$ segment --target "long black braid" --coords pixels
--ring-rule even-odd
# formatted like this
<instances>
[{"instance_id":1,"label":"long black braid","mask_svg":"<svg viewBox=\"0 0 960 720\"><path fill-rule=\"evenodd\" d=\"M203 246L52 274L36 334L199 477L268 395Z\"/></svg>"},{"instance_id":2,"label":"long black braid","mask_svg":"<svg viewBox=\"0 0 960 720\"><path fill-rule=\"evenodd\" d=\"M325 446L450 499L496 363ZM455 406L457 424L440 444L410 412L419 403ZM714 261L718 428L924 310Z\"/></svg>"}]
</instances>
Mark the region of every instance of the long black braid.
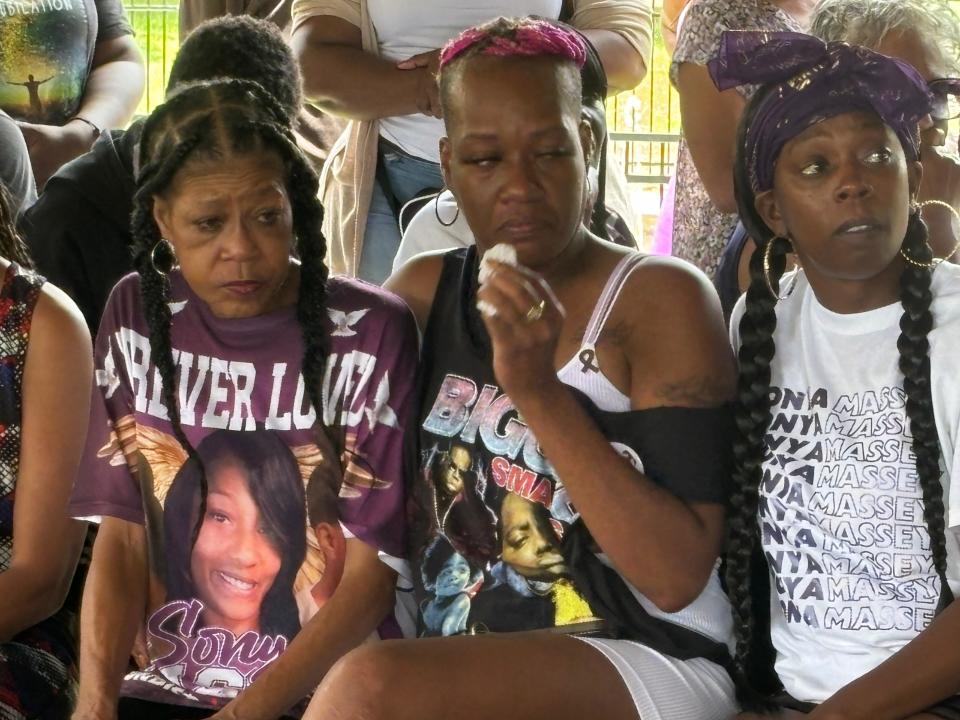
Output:
<instances>
[{"instance_id":1,"label":"long black braid","mask_svg":"<svg viewBox=\"0 0 960 720\"><path fill-rule=\"evenodd\" d=\"M777 291L792 247L787 239L776 237L756 211L744 152L746 131L768 88L756 93L746 108L738 130L734 183L740 217L757 246L750 260L750 284L746 293L745 310L739 326L740 342L738 392L735 414L734 470L725 565L725 580L733 611L736 642L734 673L738 699L744 709L763 712L776 706L771 698L783 687L774 669L775 652L770 639L769 569L761 548L758 516L766 433L772 419L770 392L771 366L775 352L774 334L776 327L775 303L764 276L763 257L770 242L769 282ZM935 568L943 579L946 567L945 526L939 463L940 449L932 406L928 334L933 326L930 268L907 264L900 279L900 295L904 310L898 347L907 400L906 407ZM932 259L925 225L916 211L911 214L903 244L904 252L922 264Z\"/></svg>"},{"instance_id":2,"label":"long black braid","mask_svg":"<svg viewBox=\"0 0 960 720\"><path fill-rule=\"evenodd\" d=\"M200 469L200 509L192 532L195 543L205 512L207 485L203 464L182 429L178 402L175 393L175 367L170 336L171 321L169 272L175 261L170 245L163 241L153 215L154 198L168 189L177 174L190 159L260 151L276 152L284 163L287 190L291 205L296 249L301 264L297 311L304 347L302 368L307 394L317 414L318 441L338 459L343 446L326 427L321 387L330 345L326 329L326 289L328 273L324 260L327 245L321 232L322 208L317 198L318 176L297 147L284 108L255 82L242 80L224 80L185 85L153 112L144 125L140 146L141 168L132 219L134 265L140 277L143 309L150 331L151 360L158 370L162 381L162 394L176 438Z\"/></svg>"},{"instance_id":3,"label":"long black braid","mask_svg":"<svg viewBox=\"0 0 960 720\"><path fill-rule=\"evenodd\" d=\"M735 412L734 468L725 563L725 578L734 618L736 642L734 670L738 699L745 708L763 710L769 707L762 700L777 690L779 683L773 668L774 653L769 638L769 590L766 563L760 550L757 516L766 433L772 419L770 396L771 365L775 351L773 336L776 328L775 300L771 295L764 276L763 255L770 242L770 282L776 290L785 269L790 243L784 239L775 237L762 221L753 206L753 194L740 148L744 147L746 123L742 121L738 133L734 183L742 221L758 244L750 260L750 284L747 290L745 311L739 326L740 335L738 388ZM749 117L749 106L743 117Z\"/></svg>"},{"instance_id":4,"label":"long black braid","mask_svg":"<svg viewBox=\"0 0 960 720\"><path fill-rule=\"evenodd\" d=\"M899 367L904 376L904 389L906 393L906 413L909 419L918 478L923 496L924 516L930 538L931 553L935 568L943 584L942 591L947 601L952 600L949 587L945 581L947 558L945 531L945 514L940 464L941 452L933 408L928 335L934 324L934 318L930 308L933 298L931 290L932 272L931 267L920 267L909 262L900 277L900 297L904 310L900 323L901 332L897 344L900 355ZM903 249L909 257L921 263L929 263L934 257L928 241L928 230L918 211L911 214Z\"/></svg>"}]
</instances>

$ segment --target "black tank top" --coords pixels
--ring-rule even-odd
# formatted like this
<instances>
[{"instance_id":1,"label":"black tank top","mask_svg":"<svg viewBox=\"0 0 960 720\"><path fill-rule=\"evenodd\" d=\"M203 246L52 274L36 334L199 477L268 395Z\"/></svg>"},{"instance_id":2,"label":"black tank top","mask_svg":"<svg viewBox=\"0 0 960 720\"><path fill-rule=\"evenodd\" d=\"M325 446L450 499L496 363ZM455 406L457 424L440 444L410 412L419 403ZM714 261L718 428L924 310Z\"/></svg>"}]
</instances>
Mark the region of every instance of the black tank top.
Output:
<instances>
[{"instance_id":1,"label":"black tank top","mask_svg":"<svg viewBox=\"0 0 960 720\"><path fill-rule=\"evenodd\" d=\"M416 465L411 520L411 555L419 611L419 634L430 636L530 630L566 626L568 630L605 625L600 634L635 637L666 653L679 656L725 655L704 635L696 634L708 647L690 651L680 647L686 628L647 616L617 573L598 560L597 550L558 478L508 396L499 387L493 372L490 340L475 306L478 251L472 247L447 252L424 336L420 374ZM597 408L586 396L571 388L608 440L647 475L667 461L655 447L662 442L653 428L664 423L659 411L606 412ZM706 501L723 501L724 488L705 489L702 466L693 484L668 488L678 495ZM634 611L639 611L648 630L638 634L624 629Z\"/></svg>"}]
</instances>

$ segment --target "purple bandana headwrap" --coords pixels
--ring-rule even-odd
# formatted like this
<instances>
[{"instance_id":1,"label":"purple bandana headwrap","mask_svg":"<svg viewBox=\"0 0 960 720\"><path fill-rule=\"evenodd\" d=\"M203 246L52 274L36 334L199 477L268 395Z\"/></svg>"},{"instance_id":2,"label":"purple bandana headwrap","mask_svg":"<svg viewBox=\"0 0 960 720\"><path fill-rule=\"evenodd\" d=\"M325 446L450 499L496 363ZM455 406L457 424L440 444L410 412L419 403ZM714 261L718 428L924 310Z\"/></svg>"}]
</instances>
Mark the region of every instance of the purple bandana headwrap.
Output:
<instances>
[{"instance_id":1,"label":"purple bandana headwrap","mask_svg":"<svg viewBox=\"0 0 960 720\"><path fill-rule=\"evenodd\" d=\"M723 33L719 54L707 64L715 85L722 91L739 85L754 84L775 87L762 100L746 132L746 157L750 180L754 193L772 189L775 165L784 144L814 124L848 112L863 111L874 113L897 134L910 161L919 158L918 122L931 111L932 103L926 83L911 65L864 48L836 42L826 43L815 37L799 33L768 33L753 31L728 31Z\"/></svg>"}]
</instances>

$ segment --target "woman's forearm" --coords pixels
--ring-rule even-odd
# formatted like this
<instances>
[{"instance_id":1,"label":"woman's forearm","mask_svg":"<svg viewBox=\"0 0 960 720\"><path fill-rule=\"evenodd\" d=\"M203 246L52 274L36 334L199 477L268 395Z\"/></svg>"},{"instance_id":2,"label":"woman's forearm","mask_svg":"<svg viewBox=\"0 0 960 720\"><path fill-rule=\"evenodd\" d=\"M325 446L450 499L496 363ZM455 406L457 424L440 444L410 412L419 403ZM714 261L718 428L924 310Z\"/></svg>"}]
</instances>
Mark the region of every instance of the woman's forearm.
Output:
<instances>
[{"instance_id":1,"label":"woman's forearm","mask_svg":"<svg viewBox=\"0 0 960 720\"><path fill-rule=\"evenodd\" d=\"M347 45L323 43L310 40L305 27L293 36L292 45L299 60L304 80L304 92L307 100L327 112L352 119L365 120L424 112L429 83L437 84L425 68L398 70L395 63L374 56L358 47Z\"/></svg>"},{"instance_id":2,"label":"woman's forearm","mask_svg":"<svg viewBox=\"0 0 960 720\"><path fill-rule=\"evenodd\" d=\"M597 29L583 31L584 35L590 40L600 57L607 79L609 95L630 91L642 82L647 72L646 62L641 53L625 38L616 31Z\"/></svg>"},{"instance_id":3,"label":"woman's forearm","mask_svg":"<svg viewBox=\"0 0 960 720\"><path fill-rule=\"evenodd\" d=\"M226 720L274 720L312 693L324 676L339 658L365 641L393 608L396 574L379 560L376 551L358 539L347 540L347 556L343 576L334 593L301 630L283 654L216 717Z\"/></svg>"},{"instance_id":4,"label":"woman's forearm","mask_svg":"<svg viewBox=\"0 0 960 720\"><path fill-rule=\"evenodd\" d=\"M617 454L565 385L558 380L549 392L532 393L523 403L514 398L519 412L531 429L596 541L617 568L647 597L665 611L679 610L694 600L702 589L716 560L722 524L711 528L683 501L659 487Z\"/></svg>"},{"instance_id":5,"label":"woman's forearm","mask_svg":"<svg viewBox=\"0 0 960 720\"><path fill-rule=\"evenodd\" d=\"M99 42L94 56L93 67L87 81L81 105L76 114L90 121L102 129L124 127L132 118L142 96L145 82L145 72L142 57L131 35Z\"/></svg>"},{"instance_id":6,"label":"woman's forearm","mask_svg":"<svg viewBox=\"0 0 960 720\"><path fill-rule=\"evenodd\" d=\"M816 709L810 716L811 720L904 720L943 700L960 692L960 603L955 602L933 620L930 626L898 652L875 669L843 688Z\"/></svg>"},{"instance_id":7,"label":"woman's forearm","mask_svg":"<svg viewBox=\"0 0 960 720\"><path fill-rule=\"evenodd\" d=\"M108 720L115 717L120 686L127 667L139 623L145 615L147 578L145 531L143 527L106 517L101 527L94 548L92 564L86 582L81 609L80 688L74 720Z\"/></svg>"},{"instance_id":8,"label":"woman's forearm","mask_svg":"<svg viewBox=\"0 0 960 720\"><path fill-rule=\"evenodd\" d=\"M38 579L31 568L14 565L0 575L0 598L4 598L0 606L0 643L9 641L12 637L50 617L60 609L68 591L73 571L59 578L50 578L45 581ZM63 551L72 557L69 568L75 568L82 542L75 542ZM77 540L82 539L82 523L77 523Z\"/></svg>"}]
</instances>

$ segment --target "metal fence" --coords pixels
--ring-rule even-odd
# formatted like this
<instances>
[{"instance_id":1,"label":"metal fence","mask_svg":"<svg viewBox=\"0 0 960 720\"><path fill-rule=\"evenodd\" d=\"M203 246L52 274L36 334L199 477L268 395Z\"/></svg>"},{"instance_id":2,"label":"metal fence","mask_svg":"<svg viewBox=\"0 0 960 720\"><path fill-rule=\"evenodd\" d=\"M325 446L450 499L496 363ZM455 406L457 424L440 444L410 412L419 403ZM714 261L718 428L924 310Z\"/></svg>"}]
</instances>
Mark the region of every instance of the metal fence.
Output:
<instances>
[{"instance_id":1,"label":"metal fence","mask_svg":"<svg viewBox=\"0 0 960 720\"><path fill-rule=\"evenodd\" d=\"M615 153L622 163L630 183L665 184L673 172L680 134L679 100L669 80L670 57L663 42L660 26L660 0L654 2L654 46L647 75L642 83L633 92L617 95L609 104L608 120Z\"/></svg>"}]
</instances>

